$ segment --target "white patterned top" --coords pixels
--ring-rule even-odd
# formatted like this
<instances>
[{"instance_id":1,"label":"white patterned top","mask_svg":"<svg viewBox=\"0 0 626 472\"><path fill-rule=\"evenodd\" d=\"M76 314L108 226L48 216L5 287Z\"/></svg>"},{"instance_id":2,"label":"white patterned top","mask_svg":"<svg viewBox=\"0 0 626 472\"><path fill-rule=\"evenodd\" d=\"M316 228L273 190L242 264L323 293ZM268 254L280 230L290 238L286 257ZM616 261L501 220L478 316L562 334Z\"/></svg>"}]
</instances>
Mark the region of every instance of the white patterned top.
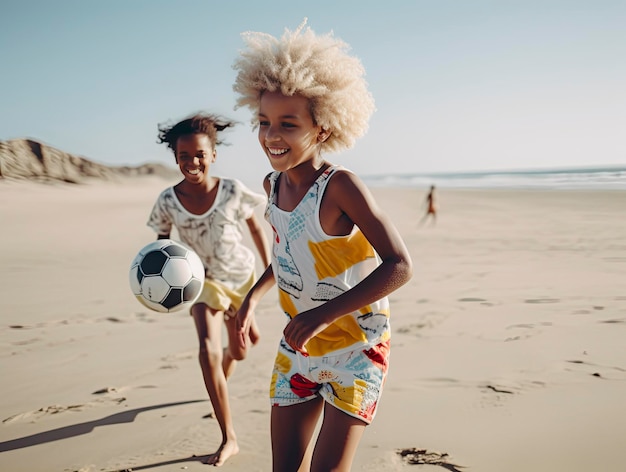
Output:
<instances>
[{"instance_id":1,"label":"white patterned top","mask_svg":"<svg viewBox=\"0 0 626 472\"><path fill-rule=\"evenodd\" d=\"M236 179L220 178L215 201L211 208L201 215L191 213L185 209L177 197L173 187L169 187L160 194L152 210L147 224L158 234L170 234L173 226L177 229L181 241L189 246L199 255L203 262L207 278L219 281L232 289L237 288L248 279L255 266L255 256L251 249L242 244L242 223L253 215L255 206L266 203L266 196L253 192Z\"/></svg>"},{"instance_id":2,"label":"white patterned top","mask_svg":"<svg viewBox=\"0 0 626 472\"><path fill-rule=\"evenodd\" d=\"M357 226L347 236L332 236L325 233L320 222L320 206L327 185L336 170L344 168L332 165L320 175L296 207L290 212L280 209L275 202L280 173L276 171L269 175L270 191L265 217L272 227L274 233L272 253L272 267L279 291L279 302L283 310L290 318L323 304L355 286L375 269L381 262L374 249ZM358 310L338 319L309 341L305 346L311 356L335 355L359 347L370 347L390 339L389 304L386 296Z\"/></svg>"}]
</instances>

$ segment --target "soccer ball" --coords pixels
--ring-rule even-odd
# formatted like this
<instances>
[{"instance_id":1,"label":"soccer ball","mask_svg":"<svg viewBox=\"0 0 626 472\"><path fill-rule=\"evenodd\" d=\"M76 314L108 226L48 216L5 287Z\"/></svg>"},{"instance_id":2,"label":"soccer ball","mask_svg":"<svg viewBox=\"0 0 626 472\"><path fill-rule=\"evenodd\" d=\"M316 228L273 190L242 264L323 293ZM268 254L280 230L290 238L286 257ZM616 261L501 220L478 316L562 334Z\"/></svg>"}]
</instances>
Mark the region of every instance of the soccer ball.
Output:
<instances>
[{"instance_id":1,"label":"soccer ball","mask_svg":"<svg viewBox=\"0 0 626 472\"><path fill-rule=\"evenodd\" d=\"M203 288L205 271L201 260L195 252L181 243L170 239L161 239L150 243L141 249L130 265L129 281L131 289L137 300L150 309L160 312L170 312L177 311L190 306L197 300Z\"/></svg>"}]
</instances>

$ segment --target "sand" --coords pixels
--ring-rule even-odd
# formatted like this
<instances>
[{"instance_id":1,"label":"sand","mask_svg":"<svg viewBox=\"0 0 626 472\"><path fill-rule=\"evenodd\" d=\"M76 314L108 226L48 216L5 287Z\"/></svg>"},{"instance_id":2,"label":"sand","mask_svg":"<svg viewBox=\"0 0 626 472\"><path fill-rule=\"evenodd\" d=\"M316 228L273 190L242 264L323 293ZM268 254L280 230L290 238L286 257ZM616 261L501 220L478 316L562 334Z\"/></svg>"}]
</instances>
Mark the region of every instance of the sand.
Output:
<instances>
[{"instance_id":1,"label":"sand","mask_svg":"<svg viewBox=\"0 0 626 472\"><path fill-rule=\"evenodd\" d=\"M593 191L439 190L440 217L436 224L419 224L424 190L375 188L373 193L398 226L413 256L416 272L412 281L392 295L392 364L378 414L362 440L353 471L439 470L492 472L591 471L623 471L626 463L626 217L626 192ZM149 311L134 299L128 286L128 267L137 250L155 237L144 224L155 197L170 182L147 178L115 183L64 185L0 182L1 251L0 256L0 356L2 380L0 410L0 471L207 471L200 460L219 446L220 433L199 373L194 325L185 313L162 314ZM256 314L263 338L229 381L235 425L242 450L222 467L231 471L271 471L268 384L276 345L284 320L272 289Z\"/></svg>"}]
</instances>

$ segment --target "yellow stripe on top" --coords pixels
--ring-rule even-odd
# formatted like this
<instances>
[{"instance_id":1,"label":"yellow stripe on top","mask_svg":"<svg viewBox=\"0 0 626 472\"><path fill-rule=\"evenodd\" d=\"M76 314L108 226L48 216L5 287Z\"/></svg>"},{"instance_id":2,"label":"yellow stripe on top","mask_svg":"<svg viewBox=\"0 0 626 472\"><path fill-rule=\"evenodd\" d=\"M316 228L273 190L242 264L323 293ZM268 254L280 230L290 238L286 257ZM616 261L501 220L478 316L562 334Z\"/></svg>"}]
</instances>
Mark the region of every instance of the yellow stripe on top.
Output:
<instances>
[{"instance_id":1,"label":"yellow stripe on top","mask_svg":"<svg viewBox=\"0 0 626 472\"><path fill-rule=\"evenodd\" d=\"M352 234L345 237L334 238L325 241L317 242L309 241L308 246L315 260L315 269L319 280L329 277L335 277L344 272L353 265L366 259L376 257L372 247L359 229ZM326 255L334 253L335 257L330 258Z\"/></svg>"},{"instance_id":2,"label":"yellow stripe on top","mask_svg":"<svg viewBox=\"0 0 626 472\"><path fill-rule=\"evenodd\" d=\"M329 350L329 346L332 346L332 350L338 350L346 348L358 342L364 343L367 339L354 317L350 315L345 315L338 319L329 326L306 343L305 347L310 355L315 356L322 356L328 354Z\"/></svg>"},{"instance_id":3,"label":"yellow stripe on top","mask_svg":"<svg viewBox=\"0 0 626 472\"><path fill-rule=\"evenodd\" d=\"M279 288L278 293L279 299L279 303L284 312L292 318L298 314L297 309L293 303L289 294L283 290Z\"/></svg>"}]
</instances>

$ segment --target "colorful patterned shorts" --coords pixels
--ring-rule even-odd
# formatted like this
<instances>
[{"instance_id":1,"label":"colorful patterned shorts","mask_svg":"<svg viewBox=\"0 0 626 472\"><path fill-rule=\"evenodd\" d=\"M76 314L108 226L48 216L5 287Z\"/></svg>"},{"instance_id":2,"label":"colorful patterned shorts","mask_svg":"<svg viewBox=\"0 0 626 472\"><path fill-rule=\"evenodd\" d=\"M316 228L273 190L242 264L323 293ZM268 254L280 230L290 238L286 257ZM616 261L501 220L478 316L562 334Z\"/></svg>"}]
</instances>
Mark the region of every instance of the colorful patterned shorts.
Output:
<instances>
[{"instance_id":1,"label":"colorful patterned shorts","mask_svg":"<svg viewBox=\"0 0 626 472\"><path fill-rule=\"evenodd\" d=\"M374 418L389 364L390 340L368 348L320 357L305 356L299 352L294 351L285 341L281 339L273 371L270 389L270 397L273 406L288 406L308 401L320 396L327 402L349 415L360 419L369 424Z\"/></svg>"}]
</instances>

